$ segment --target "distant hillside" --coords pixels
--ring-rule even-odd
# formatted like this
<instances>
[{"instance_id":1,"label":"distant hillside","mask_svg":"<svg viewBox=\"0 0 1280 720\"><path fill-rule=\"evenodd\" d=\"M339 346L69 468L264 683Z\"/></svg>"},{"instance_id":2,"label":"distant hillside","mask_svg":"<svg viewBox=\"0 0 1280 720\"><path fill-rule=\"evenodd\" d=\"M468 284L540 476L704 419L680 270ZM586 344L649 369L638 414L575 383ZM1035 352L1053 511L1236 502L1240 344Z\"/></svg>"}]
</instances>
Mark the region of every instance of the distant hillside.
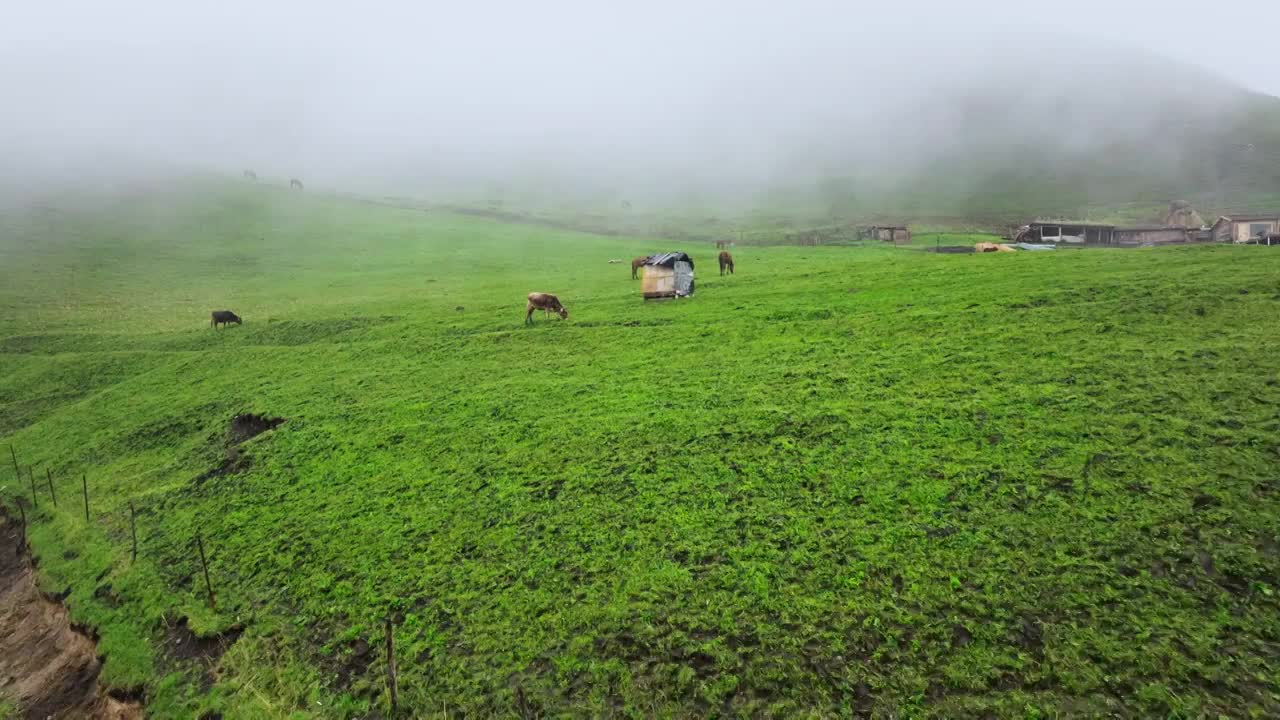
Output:
<instances>
[{"instance_id":1,"label":"distant hillside","mask_svg":"<svg viewBox=\"0 0 1280 720\"><path fill-rule=\"evenodd\" d=\"M950 214L979 218L1045 214L1078 215L1102 212L1127 203L1161 203L1183 196L1194 200L1197 206L1219 210L1253 203L1254 197L1280 194L1280 100L1254 96L1238 109L1208 124L1196 113L1168 110L1166 121L1138 136L1115 140L1079 151L1054 143L1056 130L1047 119L1041 138L1030 134L1014 141L993 142L989 139L964 147L899 186L871 199L888 208L912 215ZM851 208L866 209L870 202L854 203Z\"/></svg>"},{"instance_id":2,"label":"distant hillside","mask_svg":"<svg viewBox=\"0 0 1280 720\"><path fill-rule=\"evenodd\" d=\"M1280 99L1245 91L1216 76L1158 58L1093 47L1091 57L1051 52L1044 56L1023 51L1022 61L1004 64L966 82L953 85L897 114L878 151L853 161L846 172L831 164L831 174L810 192L832 215L892 214L907 218L953 217L980 222L1012 221L1031 215L1089 216L1152 221L1170 199L1187 198L1208 212L1267 204L1280 205ZM1144 217L1130 217L1136 205Z\"/></svg>"},{"instance_id":3,"label":"distant hillside","mask_svg":"<svg viewBox=\"0 0 1280 720\"><path fill-rule=\"evenodd\" d=\"M587 190L553 182L513 181L474 198L473 206L555 218L600 231L705 235L848 220L892 219L945 227L998 228L1036 215L1156 222L1171 199L1189 199L1207 219L1224 210L1280 208L1280 99L1247 91L1209 73L1159 58L1102 47L1049 47L1000 51L986 64L978 63L945 83L934 79L888 97L844 97L833 87L830 97L784 98L797 116L830 111L842 118L778 148L771 178L754 186L728 170L707 180L676 175L662 192L604 180ZM778 128L761 126L760 137Z\"/></svg>"}]
</instances>

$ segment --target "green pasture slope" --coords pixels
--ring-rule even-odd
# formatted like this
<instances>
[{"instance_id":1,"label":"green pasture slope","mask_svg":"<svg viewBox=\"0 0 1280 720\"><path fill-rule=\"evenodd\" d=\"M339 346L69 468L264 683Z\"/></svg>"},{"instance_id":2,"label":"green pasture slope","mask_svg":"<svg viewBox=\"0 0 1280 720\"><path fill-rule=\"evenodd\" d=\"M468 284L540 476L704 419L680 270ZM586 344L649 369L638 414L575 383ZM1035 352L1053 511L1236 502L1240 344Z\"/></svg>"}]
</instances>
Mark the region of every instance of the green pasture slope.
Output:
<instances>
[{"instance_id":1,"label":"green pasture slope","mask_svg":"<svg viewBox=\"0 0 1280 720\"><path fill-rule=\"evenodd\" d=\"M98 203L52 203L0 217L0 494L10 514L31 492L9 469L8 447L58 483L57 510L41 484L30 530L46 590L64 592L74 619L99 627L107 685L144 691L151 717L367 717L387 712L381 627L395 619L402 703L412 716L1090 716L1276 716L1280 711L1280 250L1209 247L948 256L894 248L739 247L737 276L719 278L711 246L684 247L699 260L696 298L645 305L621 258L674 247L671 242L610 238L215 183ZM571 317L522 327L523 297L534 289L559 293ZM228 422L242 412L286 419L275 429L229 448ZM235 641L190 660L174 657L184 620L190 631ZM209 609L193 538L203 535L217 607ZM240 312L244 326L210 330L210 309ZM139 559L130 563L129 502L138 509ZM84 522L79 476L88 476L93 520Z\"/></svg>"}]
</instances>

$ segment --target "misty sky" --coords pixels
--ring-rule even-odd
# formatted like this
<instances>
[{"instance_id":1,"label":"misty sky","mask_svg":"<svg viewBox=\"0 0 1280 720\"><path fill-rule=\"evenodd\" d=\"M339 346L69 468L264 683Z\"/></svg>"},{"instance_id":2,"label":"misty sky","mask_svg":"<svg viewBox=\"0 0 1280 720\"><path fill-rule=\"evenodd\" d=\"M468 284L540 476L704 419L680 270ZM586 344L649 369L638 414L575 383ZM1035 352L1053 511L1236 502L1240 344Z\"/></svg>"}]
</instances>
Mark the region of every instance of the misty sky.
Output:
<instances>
[{"instance_id":1,"label":"misty sky","mask_svg":"<svg viewBox=\"0 0 1280 720\"><path fill-rule=\"evenodd\" d=\"M250 166L269 176L298 175L331 183L382 178L483 178L535 166L540 173L591 168L594 177L720 174L744 177L785 171L778 148L790 159L831 154L830 137L858 138L869 148L891 127L868 122L866 107L889 107L955 87L976 85L1045 60L1074 82L1106 84L1111 76L1109 53L1156 52L1260 92L1280 94L1280 60L1274 50L1231 45L1224 28L1280 28L1280 2L1175 2L973 0L964 3L876 2L591 2L351 2L221 0L217 2L53 2L10 4L0 31L0 81L6 102L0 120L0 150L9 166L58 170L146 161L235 171Z\"/></svg>"}]
</instances>

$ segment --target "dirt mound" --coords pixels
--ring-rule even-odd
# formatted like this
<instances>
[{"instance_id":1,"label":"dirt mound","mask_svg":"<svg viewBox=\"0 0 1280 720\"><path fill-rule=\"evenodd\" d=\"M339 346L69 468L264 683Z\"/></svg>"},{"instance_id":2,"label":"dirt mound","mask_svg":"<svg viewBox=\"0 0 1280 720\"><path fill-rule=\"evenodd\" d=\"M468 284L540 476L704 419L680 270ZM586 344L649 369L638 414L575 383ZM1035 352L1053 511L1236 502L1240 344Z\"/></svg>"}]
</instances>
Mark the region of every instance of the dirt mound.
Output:
<instances>
[{"instance_id":1,"label":"dirt mound","mask_svg":"<svg viewBox=\"0 0 1280 720\"><path fill-rule=\"evenodd\" d=\"M250 413L246 413L235 416L230 423L228 429L228 443L234 445L239 444L276 427L285 422L285 418L270 418Z\"/></svg>"},{"instance_id":2,"label":"dirt mound","mask_svg":"<svg viewBox=\"0 0 1280 720\"><path fill-rule=\"evenodd\" d=\"M133 720L144 715L138 702L123 702L108 695L97 683L100 667L94 640L73 628L62 605L49 599L38 589L30 560L22 545L19 525L0 514L0 679L0 696L16 704L23 718L95 718L101 720Z\"/></svg>"}]
</instances>

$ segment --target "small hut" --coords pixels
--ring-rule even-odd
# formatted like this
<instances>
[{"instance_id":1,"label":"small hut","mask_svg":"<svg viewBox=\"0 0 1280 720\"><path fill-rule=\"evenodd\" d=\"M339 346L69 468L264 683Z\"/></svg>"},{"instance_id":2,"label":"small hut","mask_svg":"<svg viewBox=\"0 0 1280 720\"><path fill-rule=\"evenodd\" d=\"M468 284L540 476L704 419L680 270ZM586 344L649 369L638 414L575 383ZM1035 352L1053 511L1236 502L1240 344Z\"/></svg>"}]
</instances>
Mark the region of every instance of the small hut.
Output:
<instances>
[{"instance_id":1,"label":"small hut","mask_svg":"<svg viewBox=\"0 0 1280 720\"><path fill-rule=\"evenodd\" d=\"M684 252L670 252L651 256L645 261L642 284L642 293L645 300L692 296L694 290L694 264L692 259Z\"/></svg>"},{"instance_id":2,"label":"small hut","mask_svg":"<svg viewBox=\"0 0 1280 720\"><path fill-rule=\"evenodd\" d=\"M885 242L892 242L896 245L909 245L911 241L911 233L908 227L904 225L875 225L858 228L857 236L859 240L870 239Z\"/></svg>"}]
</instances>

